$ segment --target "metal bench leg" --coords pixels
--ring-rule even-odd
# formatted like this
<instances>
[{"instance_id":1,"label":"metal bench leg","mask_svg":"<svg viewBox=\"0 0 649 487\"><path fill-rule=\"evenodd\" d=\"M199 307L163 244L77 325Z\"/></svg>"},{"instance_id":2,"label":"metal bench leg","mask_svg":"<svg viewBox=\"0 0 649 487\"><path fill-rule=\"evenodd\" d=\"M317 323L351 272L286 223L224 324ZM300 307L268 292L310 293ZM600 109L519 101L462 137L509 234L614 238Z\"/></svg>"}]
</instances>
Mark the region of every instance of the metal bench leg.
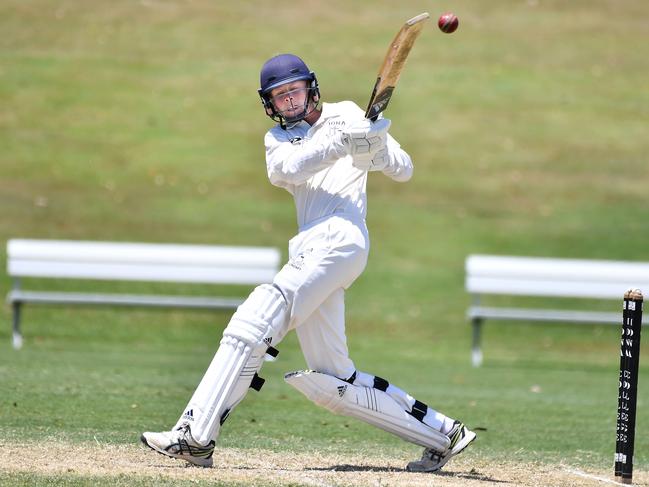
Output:
<instances>
[{"instance_id":1,"label":"metal bench leg","mask_svg":"<svg viewBox=\"0 0 649 487\"><path fill-rule=\"evenodd\" d=\"M483 357L481 347L481 336L482 318L472 318L472 365L475 367L480 367L483 361Z\"/></svg>"},{"instance_id":2,"label":"metal bench leg","mask_svg":"<svg viewBox=\"0 0 649 487\"><path fill-rule=\"evenodd\" d=\"M12 338L13 348L17 350L21 348L23 343L23 338L20 329L21 305L23 303L17 302L12 302L13 316L13 329Z\"/></svg>"}]
</instances>

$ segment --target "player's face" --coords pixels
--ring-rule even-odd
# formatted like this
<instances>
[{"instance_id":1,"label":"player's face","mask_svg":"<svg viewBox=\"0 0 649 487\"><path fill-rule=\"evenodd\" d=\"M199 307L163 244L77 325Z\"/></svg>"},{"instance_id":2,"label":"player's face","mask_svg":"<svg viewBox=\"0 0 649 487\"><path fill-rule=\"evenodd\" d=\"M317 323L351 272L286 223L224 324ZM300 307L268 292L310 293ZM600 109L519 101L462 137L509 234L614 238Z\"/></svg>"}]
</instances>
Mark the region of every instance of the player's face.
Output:
<instances>
[{"instance_id":1,"label":"player's face","mask_svg":"<svg viewBox=\"0 0 649 487\"><path fill-rule=\"evenodd\" d=\"M300 114L305 110L309 90L307 86L307 81L303 80L299 80L274 88L270 93L270 98L277 111L283 116L288 119Z\"/></svg>"}]
</instances>

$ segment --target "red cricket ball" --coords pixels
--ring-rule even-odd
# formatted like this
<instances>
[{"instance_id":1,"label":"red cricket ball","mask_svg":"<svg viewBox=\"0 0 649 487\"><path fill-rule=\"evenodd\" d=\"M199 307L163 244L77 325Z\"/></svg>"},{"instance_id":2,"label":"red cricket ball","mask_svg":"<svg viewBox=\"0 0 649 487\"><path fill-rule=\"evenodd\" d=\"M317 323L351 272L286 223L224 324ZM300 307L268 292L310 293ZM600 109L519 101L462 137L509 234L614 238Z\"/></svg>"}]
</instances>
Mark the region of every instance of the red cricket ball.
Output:
<instances>
[{"instance_id":1,"label":"red cricket ball","mask_svg":"<svg viewBox=\"0 0 649 487\"><path fill-rule=\"evenodd\" d=\"M449 34L455 32L459 26L459 22L458 18L454 13L449 12L441 15L438 21L438 25L440 30L445 33Z\"/></svg>"}]
</instances>

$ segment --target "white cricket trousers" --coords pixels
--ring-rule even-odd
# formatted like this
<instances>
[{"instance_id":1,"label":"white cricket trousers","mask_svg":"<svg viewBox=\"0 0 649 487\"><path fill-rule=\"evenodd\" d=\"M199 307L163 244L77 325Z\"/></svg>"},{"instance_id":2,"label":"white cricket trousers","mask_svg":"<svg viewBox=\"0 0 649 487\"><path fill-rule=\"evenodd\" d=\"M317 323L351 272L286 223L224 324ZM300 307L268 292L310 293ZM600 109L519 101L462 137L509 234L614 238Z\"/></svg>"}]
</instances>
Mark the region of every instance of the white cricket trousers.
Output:
<instances>
[{"instance_id":1,"label":"white cricket trousers","mask_svg":"<svg viewBox=\"0 0 649 487\"><path fill-rule=\"evenodd\" d=\"M300 230L299 234L289 241L289 260L272 282L282 290L291 306L287 328L273 341L277 344L289 330L295 329L308 367L313 370L345 379L350 377L355 371L355 366L349 357L345 332L345 316L344 297L345 291L363 271L366 265L369 251L369 238L365 222L359 218L340 213L314 221Z\"/></svg>"},{"instance_id":2,"label":"white cricket trousers","mask_svg":"<svg viewBox=\"0 0 649 487\"><path fill-rule=\"evenodd\" d=\"M273 285L282 292L257 294L253 290L247 306L270 306L265 300L268 296L275 296L283 303L287 303L288 318L283 314L277 314L281 319L273 330L272 345L279 343L289 330L295 329L309 369L344 380L350 378L356 371L353 361L349 357L345 333L344 292L363 271L367 262L369 242L365 223L344 214L336 214L307 225L289 243L289 260L274 278ZM253 373L259 370L264 355L251 356L242 369L237 369L241 348L222 343L176 426L190 421L194 438L203 445L217 438L221 425L231 410L246 394ZM436 431L449 430L454 421L442 415L382 379L359 372L354 381L355 387L376 388L377 378L382 385L381 392L389 391L384 397L384 407L401 409ZM239 333L250 312L239 307L228 327L235 326L234 332ZM395 433L394 429L386 429L411 442L411 436ZM375 403L372 410L379 413ZM415 410L421 417L414 415Z\"/></svg>"}]
</instances>

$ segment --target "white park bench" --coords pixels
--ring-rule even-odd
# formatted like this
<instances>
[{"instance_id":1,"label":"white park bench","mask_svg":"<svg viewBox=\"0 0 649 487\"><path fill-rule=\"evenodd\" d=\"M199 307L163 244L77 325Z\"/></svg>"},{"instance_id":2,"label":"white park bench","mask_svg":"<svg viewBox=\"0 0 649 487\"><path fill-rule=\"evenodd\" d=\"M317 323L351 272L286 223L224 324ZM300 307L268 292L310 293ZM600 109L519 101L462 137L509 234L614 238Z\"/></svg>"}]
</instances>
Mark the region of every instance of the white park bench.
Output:
<instances>
[{"instance_id":1,"label":"white park bench","mask_svg":"<svg viewBox=\"0 0 649 487\"><path fill-rule=\"evenodd\" d=\"M621 326L623 294L630 288L649 289L649 263L640 262L522 257L483 255L469 255L466 260L466 290L472 295L472 304L466 313L472 324L472 364L479 367L483 360L481 345L482 324L488 319L526 321L567 322L589 324L609 324ZM614 307L618 312L492 307L481 305L481 298L485 295L499 295L619 300L620 304Z\"/></svg>"},{"instance_id":2,"label":"white park bench","mask_svg":"<svg viewBox=\"0 0 649 487\"><path fill-rule=\"evenodd\" d=\"M279 269L281 254L277 249L265 247L241 247L202 245L189 245L49 240L10 239L7 245L7 264L8 274L13 280L13 286L7 296L7 302L13 307L13 348L20 348L23 342L20 328L21 306L27 303L51 304L171 307L209 309L226 309L235 308L245 299L227 297L138 294L123 294L86 292L30 291L21 288L21 278L36 278L163 282L177 283L251 285L271 282Z\"/></svg>"}]
</instances>

